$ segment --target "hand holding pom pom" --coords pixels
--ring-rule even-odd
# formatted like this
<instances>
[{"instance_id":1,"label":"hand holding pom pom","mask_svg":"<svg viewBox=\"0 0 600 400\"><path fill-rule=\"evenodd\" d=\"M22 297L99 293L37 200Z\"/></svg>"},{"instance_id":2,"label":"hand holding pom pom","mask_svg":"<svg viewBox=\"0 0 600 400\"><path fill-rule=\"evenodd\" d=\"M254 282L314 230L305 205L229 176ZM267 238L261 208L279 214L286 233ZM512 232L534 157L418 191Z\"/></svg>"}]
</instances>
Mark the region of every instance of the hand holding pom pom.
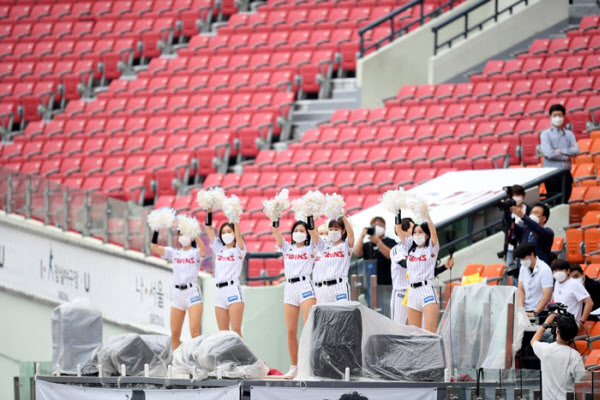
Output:
<instances>
[{"instance_id":1,"label":"hand holding pom pom","mask_svg":"<svg viewBox=\"0 0 600 400\"><path fill-rule=\"evenodd\" d=\"M331 220L336 220L344 215L344 210L345 202L342 196L335 193L331 195L325 195L325 205L322 211L324 216Z\"/></svg>"},{"instance_id":2,"label":"hand holding pom pom","mask_svg":"<svg viewBox=\"0 0 600 400\"><path fill-rule=\"evenodd\" d=\"M273 222L278 221L285 210L289 207L290 203L288 196L289 196L289 192L287 189L283 189L275 198L270 200L266 200L263 202L265 215Z\"/></svg>"},{"instance_id":3,"label":"hand holding pom pom","mask_svg":"<svg viewBox=\"0 0 600 400\"><path fill-rule=\"evenodd\" d=\"M241 215L243 211L242 207L240 203L240 199L237 196L233 195L231 197L227 198L223 201L222 208L225 215L228 218L229 222L235 223L239 223Z\"/></svg>"},{"instance_id":4,"label":"hand holding pom pom","mask_svg":"<svg viewBox=\"0 0 600 400\"><path fill-rule=\"evenodd\" d=\"M218 187L216 187L206 190L202 190L197 193L196 201L201 208L207 210L217 210L222 208L222 205L226 198L225 194L222 188Z\"/></svg>"},{"instance_id":5,"label":"hand holding pom pom","mask_svg":"<svg viewBox=\"0 0 600 400\"><path fill-rule=\"evenodd\" d=\"M171 208L165 207L153 211L148 215L147 220L150 227L154 231L159 231L166 228L170 228L173 226L175 219L175 211Z\"/></svg>"}]
</instances>

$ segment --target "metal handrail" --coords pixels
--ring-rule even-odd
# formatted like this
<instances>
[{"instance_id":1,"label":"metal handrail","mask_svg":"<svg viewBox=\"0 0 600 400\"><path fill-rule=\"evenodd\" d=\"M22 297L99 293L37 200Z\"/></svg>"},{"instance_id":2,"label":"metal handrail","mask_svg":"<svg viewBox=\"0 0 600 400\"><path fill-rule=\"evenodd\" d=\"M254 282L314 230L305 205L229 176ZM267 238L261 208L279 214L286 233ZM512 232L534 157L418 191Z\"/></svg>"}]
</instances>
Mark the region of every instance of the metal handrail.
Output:
<instances>
[{"instance_id":1,"label":"metal handrail","mask_svg":"<svg viewBox=\"0 0 600 400\"><path fill-rule=\"evenodd\" d=\"M484 24L492 20L497 22L499 16L508 11L512 16L514 7L522 3L528 6L529 0L515 0L515 2L500 11L498 8L499 4L498 0L480 0L461 12L448 19L433 26L432 31L434 34L434 55L436 55L439 49L447 46L451 49L453 41L461 37L467 38L469 33L477 29L483 30ZM494 1L494 13L473 26L469 27L469 14L480 7L492 1ZM463 31L453 36L442 43L438 44L438 32L445 27L462 18L464 18L464 27Z\"/></svg>"},{"instance_id":2,"label":"metal handrail","mask_svg":"<svg viewBox=\"0 0 600 400\"><path fill-rule=\"evenodd\" d=\"M429 13L424 13L425 0L414 0L381 17L374 21L359 29L358 33L360 37L360 52L359 57L363 57L366 52L374 48L377 49L387 41L391 42L403 34L408 33L413 26L422 26L427 18L441 15L447 7L453 9L458 0L449 0L445 3L439 6ZM407 24L403 24L396 30L394 26L394 18L405 11L410 10L414 7L420 5L420 13L419 18L414 20ZM365 35L370 31L388 22L390 25L390 34L365 47Z\"/></svg>"}]
</instances>

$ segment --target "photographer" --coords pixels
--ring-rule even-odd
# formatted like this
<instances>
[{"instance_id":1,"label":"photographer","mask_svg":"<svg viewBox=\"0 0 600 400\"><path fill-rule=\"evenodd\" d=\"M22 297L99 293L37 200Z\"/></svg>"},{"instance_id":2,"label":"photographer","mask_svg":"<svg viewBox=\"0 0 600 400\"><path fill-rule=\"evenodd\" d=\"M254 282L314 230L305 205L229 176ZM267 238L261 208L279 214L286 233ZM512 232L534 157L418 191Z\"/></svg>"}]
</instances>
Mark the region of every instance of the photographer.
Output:
<instances>
[{"instance_id":1,"label":"photographer","mask_svg":"<svg viewBox=\"0 0 600 400\"><path fill-rule=\"evenodd\" d=\"M377 285L392 285L390 251L396 244L395 240L385 236L385 231L386 225L385 221L382 217L376 216L370 222L370 227L363 229L361 235L356 244L354 251L354 255L367 260L372 259L377 261ZM365 236L368 236L368 242L363 243Z\"/></svg>"},{"instance_id":2,"label":"photographer","mask_svg":"<svg viewBox=\"0 0 600 400\"><path fill-rule=\"evenodd\" d=\"M567 312L573 315L575 319L583 323L588 319L589 315L592 310L593 304L590 294L586 290L581 282L575 280L570 277L570 264L565 260L557 259L552 262L551 267L555 281L554 292L554 302L564 304L567 308Z\"/></svg>"},{"instance_id":3,"label":"photographer","mask_svg":"<svg viewBox=\"0 0 600 400\"><path fill-rule=\"evenodd\" d=\"M518 259L521 265L519 273L519 277L517 299L517 307L523 307L529 317L536 317L545 307L551 299L553 287L553 279L552 272L549 266L536 255L536 251L534 247L531 243L522 243L515 249L514 254L515 258Z\"/></svg>"},{"instance_id":4,"label":"photographer","mask_svg":"<svg viewBox=\"0 0 600 400\"><path fill-rule=\"evenodd\" d=\"M562 400L566 398L566 392L574 392L575 388L575 373L585 371L580 354L575 350L569 347L569 344L577 334L578 328L575 319L568 315L557 315L553 313L547 318L545 322L538 330L530 342L534 352L541 362L542 384L542 398L545 400L553 400L558 399ZM540 341L546 330L551 327L556 330L556 342L552 343L544 343Z\"/></svg>"},{"instance_id":5,"label":"photographer","mask_svg":"<svg viewBox=\"0 0 600 400\"><path fill-rule=\"evenodd\" d=\"M536 203L533 207L528 217L521 207L515 205L504 211L504 220L507 225L511 225L511 215L513 214L522 219L524 225L513 224L514 237L517 239L517 243L531 243L535 249L537 257L548 265L551 261L551 252L554 236L552 229L545 227L550 215L550 210L544 203Z\"/></svg>"},{"instance_id":6,"label":"photographer","mask_svg":"<svg viewBox=\"0 0 600 400\"><path fill-rule=\"evenodd\" d=\"M510 267L514 262L513 252L514 250L516 240L513 234L514 228L513 224L515 224L523 226L523 220L517 215L513 213L511 215L510 223L504 223L503 230L505 234L505 245L503 251L497 255L502 259L505 255L506 263L506 267ZM508 192L506 193L511 197L514 202L506 203L508 207L513 204L517 207L520 207L524 214L525 215L529 215L531 210L529 206L524 202L525 194L524 188L520 185L513 185L511 188L512 193Z\"/></svg>"},{"instance_id":7,"label":"photographer","mask_svg":"<svg viewBox=\"0 0 600 400\"><path fill-rule=\"evenodd\" d=\"M572 264L570 267L570 276L572 279L583 283L585 289L591 296L592 301L593 305L591 310L594 311L600 307L600 281L588 277L583 273L583 269L578 264ZM597 321L600 319L594 315L590 315L588 320Z\"/></svg>"}]
</instances>

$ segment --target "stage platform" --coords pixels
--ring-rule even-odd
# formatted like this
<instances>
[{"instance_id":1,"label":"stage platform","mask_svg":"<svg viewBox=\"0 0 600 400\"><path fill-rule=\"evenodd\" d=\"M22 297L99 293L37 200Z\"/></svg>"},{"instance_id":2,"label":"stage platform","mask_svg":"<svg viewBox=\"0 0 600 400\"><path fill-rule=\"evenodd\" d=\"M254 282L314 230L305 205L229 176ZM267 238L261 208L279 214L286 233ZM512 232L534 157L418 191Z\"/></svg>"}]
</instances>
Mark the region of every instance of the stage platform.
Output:
<instances>
[{"instance_id":1,"label":"stage platform","mask_svg":"<svg viewBox=\"0 0 600 400\"><path fill-rule=\"evenodd\" d=\"M205 380L132 377L101 377L37 376L32 383L35 387L32 391L36 393L36 400L60 399L64 394L80 399L118 399L127 398L132 400L153 399L226 399L245 399L260 400L283 399L287 400L304 399L334 400L341 399L357 400L372 399L408 399L412 400L473 399L477 398L486 399L502 398L506 400L519 399L523 388L523 399L535 399L540 389L539 371L528 371L522 381L513 379L502 382L502 379L488 379L478 385L477 382L408 382L370 381L305 381L282 379L240 380L215 379ZM121 397L129 393L130 397ZM476 393L479 386L479 397Z\"/></svg>"}]
</instances>

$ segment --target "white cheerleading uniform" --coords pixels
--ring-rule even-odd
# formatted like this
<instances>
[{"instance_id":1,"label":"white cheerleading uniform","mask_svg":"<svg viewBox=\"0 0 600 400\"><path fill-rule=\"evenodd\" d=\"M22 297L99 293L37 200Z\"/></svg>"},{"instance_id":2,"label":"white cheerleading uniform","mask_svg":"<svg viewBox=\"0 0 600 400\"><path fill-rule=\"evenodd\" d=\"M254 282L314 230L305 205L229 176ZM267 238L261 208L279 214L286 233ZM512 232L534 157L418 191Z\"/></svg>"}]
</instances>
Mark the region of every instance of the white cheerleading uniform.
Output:
<instances>
[{"instance_id":1,"label":"white cheerleading uniform","mask_svg":"<svg viewBox=\"0 0 600 400\"><path fill-rule=\"evenodd\" d=\"M202 259L197 248L192 248L186 251L180 248L176 249L172 247L164 247L164 254L162 258L171 262L173 266L174 282L171 299L171 306L184 311L193 305L202 303L202 296L201 291L197 283L197 277ZM174 286L189 286L184 289L180 289Z\"/></svg>"},{"instance_id":2,"label":"white cheerleading uniform","mask_svg":"<svg viewBox=\"0 0 600 400\"><path fill-rule=\"evenodd\" d=\"M393 288L390 304L391 304L391 319L401 324L406 324L408 315L408 310L407 306L403 304L409 286L408 273L407 268L402 267L400 264L401 261L406 259L406 252L401 243L393 247L390 252L391 265L391 269Z\"/></svg>"},{"instance_id":3,"label":"white cheerleading uniform","mask_svg":"<svg viewBox=\"0 0 600 400\"><path fill-rule=\"evenodd\" d=\"M413 237L407 237L402 247L407 252L407 267L409 276L410 288L408 295L408 307L421 312L426 305L433 304L439 304L436 291L433 286L433 280L435 276L435 268L439 251L439 242L432 246L430 240L429 245L421 248L417 247L411 252L408 252L413 243Z\"/></svg>"},{"instance_id":4,"label":"white cheerleading uniform","mask_svg":"<svg viewBox=\"0 0 600 400\"><path fill-rule=\"evenodd\" d=\"M318 246L319 256L318 269L319 267L318 280L314 278L315 284L315 289L317 293L317 300L318 304L332 303L338 301L350 301L350 290L348 282L348 273L350 262L353 252L353 247L349 246L347 239L342 241L336 246L331 243L319 238Z\"/></svg>"},{"instance_id":5,"label":"white cheerleading uniform","mask_svg":"<svg viewBox=\"0 0 600 400\"><path fill-rule=\"evenodd\" d=\"M315 298L315 295L310 278L315 261L315 246L313 245L298 247L294 244L289 243L283 238L282 247L277 249L284 255L284 270L286 281L286 285L284 289L284 303L298 306L306 300Z\"/></svg>"},{"instance_id":6,"label":"white cheerleading uniform","mask_svg":"<svg viewBox=\"0 0 600 400\"><path fill-rule=\"evenodd\" d=\"M244 259L247 252L245 245L243 250L236 245L230 248L228 248L224 245L219 237L216 236L210 245L215 255L215 278L217 286L215 294L215 306L221 308L228 309L231 304L239 302L243 303L245 302L239 279L242 271Z\"/></svg>"}]
</instances>

